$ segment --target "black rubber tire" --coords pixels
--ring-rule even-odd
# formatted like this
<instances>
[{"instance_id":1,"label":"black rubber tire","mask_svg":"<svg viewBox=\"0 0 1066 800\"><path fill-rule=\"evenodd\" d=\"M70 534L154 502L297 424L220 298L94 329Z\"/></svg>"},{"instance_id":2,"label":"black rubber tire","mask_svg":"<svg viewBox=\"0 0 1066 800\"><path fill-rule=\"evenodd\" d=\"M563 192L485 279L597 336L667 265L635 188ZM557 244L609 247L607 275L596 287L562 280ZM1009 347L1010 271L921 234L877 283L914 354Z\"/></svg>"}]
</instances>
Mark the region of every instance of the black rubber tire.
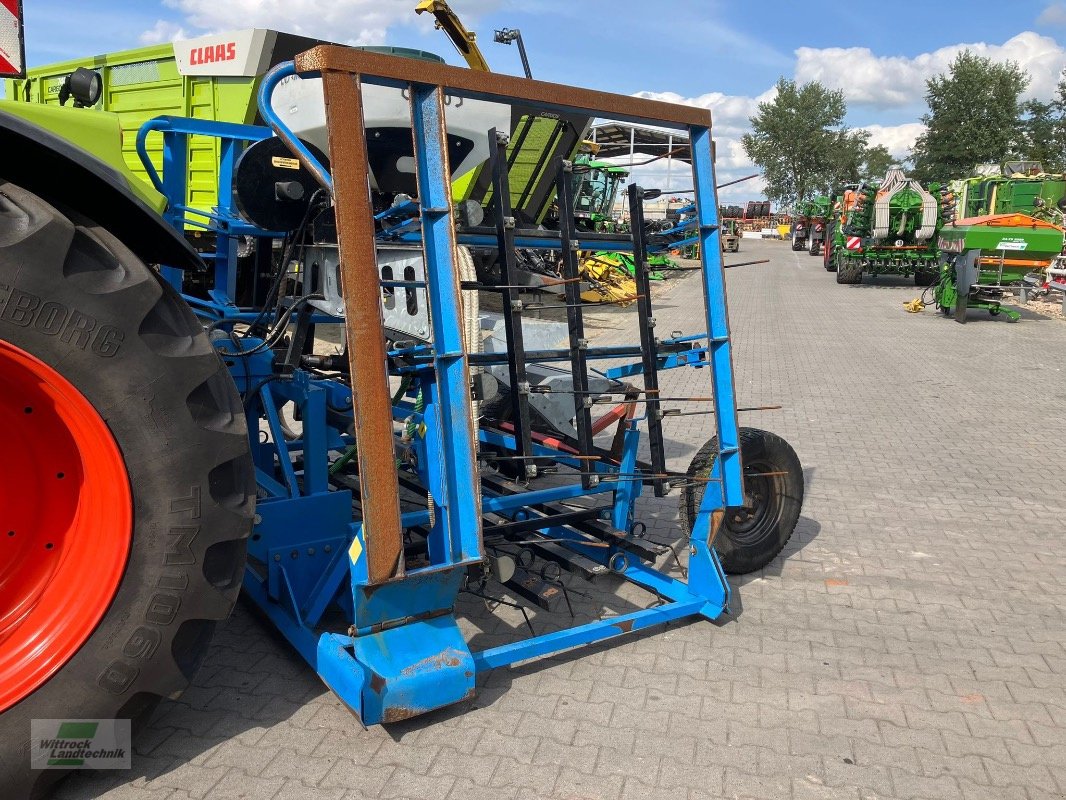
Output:
<instances>
[{"instance_id":1,"label":"black rubber tire","mask_svg":"<svg viewBox=\"0 0 1066 800\"><path fill-rule=\"evenodd\" d=\"M857 259L847 259L843 257L838 257L835 259L836 273L836 282L839 284L861 284L863 271L861 262L857 265L849 262L857 261Z\"/></svg>"},{"instance_id":2,"label":"black rubber tire","mask_svg":"<svg viewBox=\"0 0 1066 800\"><path fill-rule=\"evenodd\" d=\"M804 250L806 246L803 239L798 239L792 238L791 249L796 252Z\"/></svg>"},{"instance_id":3,"label":"black rubber tire","mask_svg":"<svg viewBox=\"0 0 1066 800\"><path fill-rule=\"evenodd\" d=\"M194 315L179 294L107 231L78 214L62 212L15 185L0 180L0 337L53 366L91 402L108 426L124 457L133 500L133 527L129 561L109 610L82 647L45 684L0 715L0 780L5 798L39 797L68 770L29 770L30 720L37 718L83 719L130 718L136 731L161 699L178 697L199 667L217 622L229 616L240 588L254 510L255 484L242 402L227 371ZM94 322L95 335L50 335L36 325L36 310L44 307L73 319L74 311Z\"/></svg>"},{"instance_id":4,"label":"black rubber tire","mask_svg":"<svg viewBox=\"0 0 1066 800\"><path fill-rule=\"evenodd\" d=\"M813 240L810 246L808 251L810 256L816 256L820 255L821 249L821 243L817 240Z\"/></svg>"},{"instance_id":5,"label":"black rubber tire","mask_svg":"<svg viewBox=\"0 0 1066 800\"><path fill-rule=\"evenodd\" d=\"M786 474L768 477L745 477L746 492L765 501L754 510L754 519L741 524L736 521L737 514L728 509L713 546L724 569L728 574L745 574L764 568L779 554L790 539L800 515L804 493L802 466L793 448L782 438L770 432L753 428L740 428L740 450L746 476L756 473L781 472ZM682 527L691 533L707 483L697 483L684 487L680 500L680 515ZM718 438L712 437L693 457L687 473L688 477L707 477L718 454Z\"/></svg>"}]
</instances>

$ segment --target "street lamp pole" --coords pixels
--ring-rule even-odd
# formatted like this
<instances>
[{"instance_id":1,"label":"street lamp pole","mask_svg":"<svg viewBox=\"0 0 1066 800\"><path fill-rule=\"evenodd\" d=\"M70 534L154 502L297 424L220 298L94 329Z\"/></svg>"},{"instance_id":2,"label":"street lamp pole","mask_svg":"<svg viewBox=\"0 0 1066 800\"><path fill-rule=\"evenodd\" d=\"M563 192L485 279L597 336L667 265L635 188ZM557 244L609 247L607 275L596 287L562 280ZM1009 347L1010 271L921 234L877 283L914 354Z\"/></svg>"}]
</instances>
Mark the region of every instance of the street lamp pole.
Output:
<instances>
[{"instance_id":1,"label":"street lamp pole","mask_svg":"<svg viewBox=\"0 0 1066 800\"><path fill-rule=\"evenodd\" d=\"M509 44L516 41L517 43L526 79L527 78L532 78L531 72L520 30L516 29L504 29L495 31L494 40L496 43Z\"/></svg>"}]
</instances>

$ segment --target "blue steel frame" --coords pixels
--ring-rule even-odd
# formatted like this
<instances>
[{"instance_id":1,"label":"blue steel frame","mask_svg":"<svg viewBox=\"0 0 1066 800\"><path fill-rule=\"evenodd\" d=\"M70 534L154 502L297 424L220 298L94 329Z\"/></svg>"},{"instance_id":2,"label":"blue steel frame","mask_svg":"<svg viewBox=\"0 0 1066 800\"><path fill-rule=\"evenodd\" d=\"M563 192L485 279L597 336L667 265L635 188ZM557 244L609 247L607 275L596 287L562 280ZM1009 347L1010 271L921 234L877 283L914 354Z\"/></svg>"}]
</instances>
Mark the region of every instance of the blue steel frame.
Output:
<instances>
[{"instance_id":1,"label":"blue steel frame","mask_svg":"<svg viewBox=\"0 0 1066 800\"><path fill-rule=\"evenodd\" d=\"M216 244L213 252L202 252L200 256L212 264L213 286L207 299L186 295L186 299L198 315L213 321L248 322L258 317L260 309L237 307L237 258L238 240L243 236L267 239L281 239L285 233L265 230L246 221L238 212L232 191L237 161L246 146L271 137L273 133L267 127L172 116L161 116L148 121L139 129L136 141L137 152L152 184L169 201L162 217L180 232L190 229L216 234ZM219 139L218 204L211 211L190 207L187 203L188 151L189 138L195 136ZM147 138L153 133L161 135L163 140L162 173L158 170L147 149ZM161 269L162 276L180 292L183 284L182 271L163 265ZM323 315L316 315L316 321L338 321Z\"/></svg>"},{"instance_id":2,"label":"blue steel frame","mask_svg":"<svg viewBox=\"0 0 1066 800\"><path fill-rule=\"evenodd\" d=\"M215 278L211 303L192 297L193 306L220 317L235 315L237 238L241 235L262 236L271 234L249 224L240 217L234 205L232 187L236 160L241 150L249 143L269 138L269 132L262 127L167 116L162 116L148 121L139 129L136 142L137 152L154 187L168 199L168 205L163 215L165 220L182 232L187 226L219 234L217 252L205 256L213 262ZM218 206L210 212L189 207L186 200L189 136L202 136L216 138L220 141L220 157ZM163 175L159 174L148 153L146 140L154 132L163 136ZM181 273L169 267L163 267L163 276L180 290L182 285Z\"/></svg>"},{"instance_id":3,"label":"blue steel frame","mask_svg":"<svg viewBox=\"0 0 1066 800\"><path fill-rule=\"evenodd\" d=\"M384 582L371 582L367 568L367 533L352 508L353 495L333 471L356 452L350 388L298 369L288 380L276 379L271 350L234 357L228 338L220 347L247 407L256 472L260 495L243 588L364 724L401 720L472 696L476 673L694 615L715 619L727 608L731 591L712 547L712 529L725 507L743 505L743 486L723 270L721 261L709 114L706 125L681 125L667 116L626 119L687 130L692 144L695 198L708 332L669 340L689 348L660 355L659 367L708 366L713 389L719 450L690 539L687 582L667 576L615 546L593 547L572 529L547 522L539 532L604 565L662 599L661 605L473 653L459 631L453 610L468 567L484 559L481 516L492 512L514 519L539 515L536 505L596 494L610 496L614 530L629 531L644 482L636 476L641 418L627 420L619 464L574 460L567 451L537 443L533 451L568 466L618 476L584 488L579 483L506 495L483 491L478 476L471 408L469 358L463 347L455 232L444 133L444 94L531 106L529 98L419 81L416 61L394 67L412 73L407 81L359 70L362 82L409 89L419 191L417 236L423 241L434 344L389 353L406 357L405 390L391 406L401 471L414 472L431 497L430 510L402 513L401 528L426 530L428 564ZM164 118L147 123L137 142L147 166L143 141L151 130L164 133L164 175L148 170L155 185L170 199L167 220L182 229L194 212L185 207L185 151L188 135L216 135L224 140L222 180L229 180L241 145L268 137L266 128ZM292 62L275 67L263 80L259 99L261 116L332 193L340 215L348 198L272 110L269 96L278 82L297 73ZM248 316L232 304L235 260L224 255L216 261L216 292L200 311L234 321ZM279 236L246 224L225 200L205 224L219 236L219 249L231 254L238 235ZM504 432L481 428L476 434L481 443L513 451L515 438ZM361 136L361 120L330 119L331 135ZM292 403L303 428L295 437L282 425L282 406ZM613 378L641 373L637 362L605 370ZM530 238L519 246L558 247L558 240ZM348 165L366 185L367 164ZM254 351L260 341L242 338L240 347ZM231 196L228 187L220 184L219 198ZM611 108L592 108L609 118Z\"/></svg>"}]
</instances>

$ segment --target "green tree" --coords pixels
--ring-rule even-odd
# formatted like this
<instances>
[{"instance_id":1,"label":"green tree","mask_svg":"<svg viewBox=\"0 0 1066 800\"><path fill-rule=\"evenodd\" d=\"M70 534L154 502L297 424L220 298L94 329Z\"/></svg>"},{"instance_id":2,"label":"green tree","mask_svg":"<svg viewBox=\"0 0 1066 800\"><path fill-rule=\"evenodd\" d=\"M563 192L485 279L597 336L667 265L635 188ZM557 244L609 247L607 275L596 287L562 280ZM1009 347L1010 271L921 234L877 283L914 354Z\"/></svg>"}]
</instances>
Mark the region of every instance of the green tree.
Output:
<instances>
[{"instance_id":1,"label":"green tree","mask_svg":"<svg viewBox=\"0 0 1066 800\"><path fill-rule=\"evenodd\" d=\"M1022 106L1023 116L1022 125L1023 143L1020 154L1023 158L1041 161L1046 170L1057 171L1061 168L1061 155L1056 141L1058 128L1062 120L1055 112L1054 103L1033 99Z\"/></svg>"},{"instance_id":2,"label":"green tree","mask_svg":"<svg viewBox=\"0 0 1066 800\"><path fill-rule=\"evenodd\" d=\"M889 169L900 161L894 157L884 145L877 145L866 149L859 177L865 179L879 179L884 177Z\"/></svg>"},{"instance_id":3,"label":"green tree","mask_svg":"<svg viewBox=\"0 0 1066 800\"><path fill-rule=\"evenodd\" d=\"M1024 104L1022 124L1023 142L1020 155L1026 158L1040 161L1047 172L1062 172L1066 167L1066 71L1059 81L1055 96L1049 101L1031 100Z\"/></svg>"},{"instance_id":4,"label":"green tree","mask_svg":"<svg viewBox=\"0 0 1066 800\"><path fill-rule=\"evenodd\" d=\"M915 177L923 181L944 180L968 176L976 163L999 162L1016 155L1024 143L1021 115L1021 95L1030 82L1028 74L1012 61L999 63L966 50L958 54L946 73L928 79L926 99L930 112L921 118L927 128L916 142L912 151Z\"/></svg>"},{"instance_id":5,"label":"green tree","mask_svg":"<svg viewBox=\"0 0 1066 800\"><path fill-rule=\"evenodd\" d=\"M799 85L782 77L778 82L776 96L772 101L760 103L757 112L749 121L753 130L742 137L742 145L748 157L762 170L768 198L789 207L818 194L828 192L836 183L854 179L861 165L869 134L861 130L851 130L843 126L846 106L842 92L830 90L817 81Z\"/></svg>"},{"instance_id":6,"label":"green tree","mask_svg":"<svg viewBox=\"0 0 1066 800\"><path fill-rule=\"evenodd\" d=\"M825 162L825 176L818 192L832 194L837 192L844 184L857 182L862 175L862 169L868 150L869 132L860 129L856 130L843 129L836 132L831 142L831 147Z\"/></svg>"}]
</instances>

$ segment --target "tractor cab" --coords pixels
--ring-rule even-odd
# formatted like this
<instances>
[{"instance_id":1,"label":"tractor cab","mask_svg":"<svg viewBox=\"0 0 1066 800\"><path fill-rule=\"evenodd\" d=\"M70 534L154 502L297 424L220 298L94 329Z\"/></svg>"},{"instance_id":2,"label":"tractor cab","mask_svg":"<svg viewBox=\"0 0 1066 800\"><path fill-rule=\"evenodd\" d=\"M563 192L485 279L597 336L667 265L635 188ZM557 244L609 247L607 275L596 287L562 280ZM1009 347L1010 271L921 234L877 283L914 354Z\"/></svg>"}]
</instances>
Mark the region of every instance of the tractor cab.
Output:
<instances>
[{"instance_id":1,"label":"tractor cab","mask_svg":"<svg viewBox=\"0 0 1066 800\"><path fill-rule=\"evenodd\" d=\"M573 174L574 210L579 227L589 230L602 230L606 223L610 219L613 204L621 184L629 175L628 170L602 161L594 160L599 148L595 143L586 141L581 144L581 151L575 156Z\"/></svg>"}]
</instances>

